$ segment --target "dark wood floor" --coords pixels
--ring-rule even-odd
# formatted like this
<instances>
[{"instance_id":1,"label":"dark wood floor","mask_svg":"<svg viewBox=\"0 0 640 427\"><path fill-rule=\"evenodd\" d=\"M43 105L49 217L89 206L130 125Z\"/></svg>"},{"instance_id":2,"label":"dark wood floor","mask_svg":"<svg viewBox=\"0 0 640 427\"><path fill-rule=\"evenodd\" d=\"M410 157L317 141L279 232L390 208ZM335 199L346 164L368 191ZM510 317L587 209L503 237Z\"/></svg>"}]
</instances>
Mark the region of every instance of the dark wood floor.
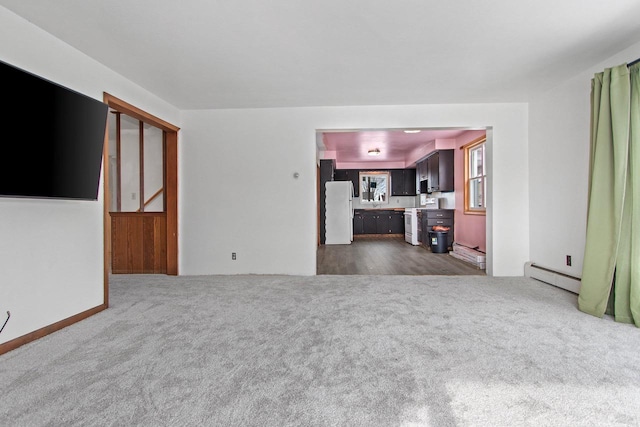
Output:
<instances>
[{"instance_id":1,"label":"dark wood floor","mask_svg":"<svg viewBox=\"0 0 640 427\"><path fill-rule=\"evenodd\" d=\"M485 275L485 271L477 268L471 264L455 258L447 253L433 253L429 250L420 246L414 246L404 241L404 236L382 237L354 236L354 241L348 245L319 245L317 253L317 275L328 275L332 274L341 275Z\"/></svg>"}]
</instances>

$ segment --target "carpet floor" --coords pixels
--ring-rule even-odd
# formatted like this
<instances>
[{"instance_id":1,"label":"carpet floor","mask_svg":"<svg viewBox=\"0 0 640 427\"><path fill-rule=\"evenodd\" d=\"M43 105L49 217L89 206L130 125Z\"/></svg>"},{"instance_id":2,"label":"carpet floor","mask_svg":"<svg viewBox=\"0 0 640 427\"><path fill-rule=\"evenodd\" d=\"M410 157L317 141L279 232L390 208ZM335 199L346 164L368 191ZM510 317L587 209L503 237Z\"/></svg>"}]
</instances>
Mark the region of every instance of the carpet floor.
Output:
<instances>
[{"instance_id":1,"label":"carpet floor","mask_svg":"<svg viewBox=\"0 0 640 427\"><path fill-rule=\"evenodd\" d=\"M482 276L207 276L113 275L110 280L110 309L0 356L0 426L524 426L640 426L640 329L578 311L577 295L525 277L497 278Z\"/></svg>"}]
</instances>

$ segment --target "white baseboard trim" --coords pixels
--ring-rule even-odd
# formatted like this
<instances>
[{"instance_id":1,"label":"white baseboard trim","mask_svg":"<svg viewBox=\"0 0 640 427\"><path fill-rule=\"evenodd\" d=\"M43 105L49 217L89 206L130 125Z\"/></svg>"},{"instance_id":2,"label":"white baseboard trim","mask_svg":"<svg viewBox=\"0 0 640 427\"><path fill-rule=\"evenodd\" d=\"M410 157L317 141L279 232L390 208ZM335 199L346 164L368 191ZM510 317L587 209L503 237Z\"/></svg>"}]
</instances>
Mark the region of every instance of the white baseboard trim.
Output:
<instances>
[{"instance_id":1,"label":"white baseboard trim","mask_svg":"<svg viewBox=\"0 0 640 427\"><path fill-rule=\"evenodd\" d=\"M577 294L579 294L581 282L580 278L575 277L543 267L531 262L526 262L524 268L524 276L532 278L541 281Z\"/></svg>"}]
</instances>

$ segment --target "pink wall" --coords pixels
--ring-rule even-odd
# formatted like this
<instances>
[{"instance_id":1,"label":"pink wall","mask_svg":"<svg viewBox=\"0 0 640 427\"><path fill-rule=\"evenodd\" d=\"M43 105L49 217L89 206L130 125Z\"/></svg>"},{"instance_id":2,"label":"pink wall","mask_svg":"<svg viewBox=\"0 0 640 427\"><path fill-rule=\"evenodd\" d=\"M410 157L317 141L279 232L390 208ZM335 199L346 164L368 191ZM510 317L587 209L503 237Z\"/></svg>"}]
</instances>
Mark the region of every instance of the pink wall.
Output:
<instances>
[{"instance_id":1,"label":"pink wall","mask_svg":"<svg viewBox=\"0 0 640 427\"><path fill-rule=\"evenodd\" d=\"M460 147L482 136L486 135L486 131L482 130L478 131L468 131L456 138L454 157L455 207L455 242L471 247L477 247L484 252L486 251L486 216L482 215L468 215L464 214L464 154Z\"/></svg>"}]
</instances>

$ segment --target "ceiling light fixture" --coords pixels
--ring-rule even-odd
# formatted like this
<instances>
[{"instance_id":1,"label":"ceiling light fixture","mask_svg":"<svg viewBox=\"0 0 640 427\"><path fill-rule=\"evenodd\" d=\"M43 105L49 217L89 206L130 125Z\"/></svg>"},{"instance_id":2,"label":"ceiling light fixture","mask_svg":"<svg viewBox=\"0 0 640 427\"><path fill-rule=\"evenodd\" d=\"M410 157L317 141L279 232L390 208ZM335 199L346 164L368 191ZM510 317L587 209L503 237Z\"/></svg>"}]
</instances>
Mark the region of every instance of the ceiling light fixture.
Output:
<instances>
[{"instance_id":1,"label":"ceiling light fixture","mask_svg":"<svg viewBox=\"0 0 640 427\"><path fill-rule=\"evenodd\" d=\"M405 132L403 133L417 133L421 132L421 130L415 129L408 129L403 131Z\"/></svg>"},{"instance_id":2,"label":"ceiling light fixture","mask_svg":"<svg viewBox=\"0 0 640 427\"><path fill-rule=\"evenodd\" d=\"M376 156L380 155L380 150L376 148L368 151L368 155L372 156Z\"/></svg>"}]
</instances>

